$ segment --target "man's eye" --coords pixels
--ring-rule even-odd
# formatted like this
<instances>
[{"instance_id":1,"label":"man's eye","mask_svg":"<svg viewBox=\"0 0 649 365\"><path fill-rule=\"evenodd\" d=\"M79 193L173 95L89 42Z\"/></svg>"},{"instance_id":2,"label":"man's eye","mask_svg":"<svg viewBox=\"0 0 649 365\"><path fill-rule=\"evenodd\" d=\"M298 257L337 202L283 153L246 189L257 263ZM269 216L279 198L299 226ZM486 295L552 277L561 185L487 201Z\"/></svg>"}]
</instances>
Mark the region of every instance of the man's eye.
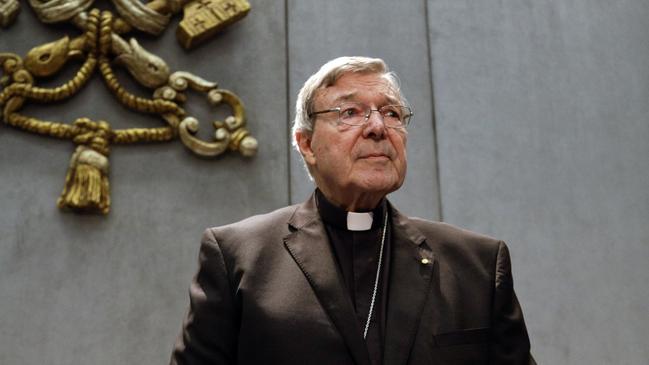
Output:
<instances>
[{"instance_id":1,"label":"man's eye","mask_svg":"<svg viewBox=\"0 0 649 365\"><path fill-rule=\"evenodd\" d=\"M389 118L391 118L400 119L401 115L398 109L394 108L384 108L382 111L383 116Z\"/></svg>"},{"instance_id":2,"label":"man's eye","mask_svg":"<svg viewBox=\"0 0 649 365\"><path fill-rule=\"evenodd\" d=\"M362 110L359 108L353 107L349 107L341 110L340 115L344 118L350 118L360 116L362 116Z\"/></svg>"}]
</instances>

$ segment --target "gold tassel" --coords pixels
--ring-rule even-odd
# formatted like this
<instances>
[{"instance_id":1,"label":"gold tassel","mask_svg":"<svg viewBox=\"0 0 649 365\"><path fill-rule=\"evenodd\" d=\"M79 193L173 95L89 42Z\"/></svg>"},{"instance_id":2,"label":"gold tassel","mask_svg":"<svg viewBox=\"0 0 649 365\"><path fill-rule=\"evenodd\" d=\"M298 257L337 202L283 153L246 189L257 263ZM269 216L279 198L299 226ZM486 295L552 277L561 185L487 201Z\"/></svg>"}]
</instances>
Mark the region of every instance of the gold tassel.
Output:
<instances>
[{"instance_id":1,"label":"gold tassel","mask_svg":"<svg viewBox=\"0 0 649 365\"><path fill-rule=\"evenodd\" d=\"M59 208L66 208L75 211L107 214L110 209L109 184L108 179L109 164L108 158L95 150L84 145L79 145L75 151L71 159L69 168L66 176L64 189L57 203Z\"/></svg>"}]
</instances>

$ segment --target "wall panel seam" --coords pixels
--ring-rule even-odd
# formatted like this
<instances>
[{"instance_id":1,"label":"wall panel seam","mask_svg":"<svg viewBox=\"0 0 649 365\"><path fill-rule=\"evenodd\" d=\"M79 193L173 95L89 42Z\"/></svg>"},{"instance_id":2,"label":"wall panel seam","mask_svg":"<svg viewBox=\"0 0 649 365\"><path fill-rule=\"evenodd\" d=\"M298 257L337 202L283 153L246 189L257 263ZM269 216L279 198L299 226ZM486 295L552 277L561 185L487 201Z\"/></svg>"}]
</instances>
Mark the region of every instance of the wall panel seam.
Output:
<instances>
[{"instance_id":1,"label":"wall panel seam","mask_svg":"<svg viewBox=\"0 0 649 365\"><path fill-rule=\"evenodd\" d=\"M290 73L289 30L289 0L284 0L285 44L285 69L286 111L286 134L288 135L287 142L286 160L287 162L287 205L291 205L292 200L291 156L292 152L292 140L293 138L291 132L291 101L290 78Z\"/></svg>"},{"instance_id":2,"label":"wall panel seam","mask_svg":"<svg viewBox=\"0 0 649 365\"><path fill-rule=\"evenodd\" d=\"M437 123L434 88L433 58L432 53L431 35L430 16L428 2L428 0L424 0L426 33L426 38L428 61L428 67L430 92L431 114L432 131L433 151L434 155L432 160L434 165L433 167L435 172L437 201L437 214L440 221L444 221L443 208L443 204L441 190L441 184L439 156L438 142Z\"/></svg>"}]
</instances>

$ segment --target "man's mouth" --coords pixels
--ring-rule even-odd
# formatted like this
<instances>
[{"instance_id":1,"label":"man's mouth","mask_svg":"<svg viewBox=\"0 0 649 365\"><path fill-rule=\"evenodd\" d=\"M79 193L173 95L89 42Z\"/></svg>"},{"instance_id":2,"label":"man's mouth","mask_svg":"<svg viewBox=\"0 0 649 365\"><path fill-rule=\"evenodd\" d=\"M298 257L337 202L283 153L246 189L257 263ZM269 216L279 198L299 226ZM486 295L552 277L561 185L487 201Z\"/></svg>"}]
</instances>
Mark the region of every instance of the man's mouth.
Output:
<instances>
[{"instance_id":1,"label":"man's mouth","mask_svg":"<svg viewBox=\"0 0 649 365\"><path fill-rule=\"evenodd\" d=\"M390 158L386 154L380 153L372 153L374 154L370 154L364 155L360 157L361 159L374 160L389 160Z\"/></svg>"}]
</instances>

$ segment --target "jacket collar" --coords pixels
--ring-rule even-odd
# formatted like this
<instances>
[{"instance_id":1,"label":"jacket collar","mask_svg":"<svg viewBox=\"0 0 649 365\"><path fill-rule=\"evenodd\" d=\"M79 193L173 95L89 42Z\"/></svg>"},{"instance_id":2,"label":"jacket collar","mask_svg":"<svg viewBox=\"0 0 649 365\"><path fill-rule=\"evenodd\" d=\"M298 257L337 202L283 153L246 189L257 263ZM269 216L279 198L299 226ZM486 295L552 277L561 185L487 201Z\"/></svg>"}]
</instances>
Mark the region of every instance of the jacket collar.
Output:
<instances>
[{"instance_id":1,"label":"jacket collar","mask_svg":"<svg viewBox=\"0 0 649 365\"><path fill-rule=\"evenodd\" d=\"M386 325L383 362L387 364L406 364L417 331L432 282L434 264L436 264L435 255L426 243L426 238L414 225L411 220L391 206L393 238Z\"/></svg>"},{"instance_id":2,"label":"jacket collar","mask_svg":"<svg viewBox=\"0 0 649 365\"><path fill-rule=\"evenodd\" d=\"M392 232L392 251L388 300L384 355L384 363L397 364L405 363L414 339L431 280L435 256L425 243L425 237L411 222L388 202L391 216ZM343 279L337 267L324 225L319 215L314 196L298 206L288 222L290 233L284 239L285 246L311 285L316 295L346 344L356 364L369 365L370 361L368 352L362 336L362 331L355 316L352 302L345 290ZM426 264L421 259L427 259Z\"/></svg>"},{"instance_id":3,"label":"jacket collar","mask_svg":"<svg viewBox=\"0 0 649 365\"><path fill-rule=\"evenodd\" d=\"M314 195L308 201L298 206L288 223L291 233L284 238L284 244L312 287L317 297L343 339L355 363L361 365L370 365L370 360L361 331L354 313L353 305L349 296L346 292L343 280L336 265L334 255L328 240L325 228L318 213Z\"/></svg>"}]
</instances>

